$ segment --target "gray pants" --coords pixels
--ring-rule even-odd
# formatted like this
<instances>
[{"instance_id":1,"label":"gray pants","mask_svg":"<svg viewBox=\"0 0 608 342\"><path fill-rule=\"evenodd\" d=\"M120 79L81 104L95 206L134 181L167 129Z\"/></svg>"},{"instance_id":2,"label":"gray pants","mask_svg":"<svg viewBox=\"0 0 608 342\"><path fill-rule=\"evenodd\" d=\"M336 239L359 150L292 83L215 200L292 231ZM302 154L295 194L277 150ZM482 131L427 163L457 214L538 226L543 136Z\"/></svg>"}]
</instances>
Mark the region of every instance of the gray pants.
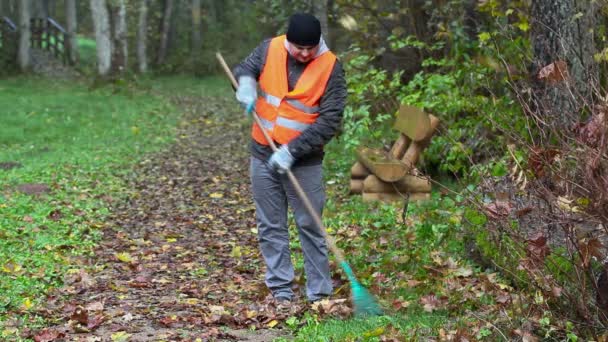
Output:
<instances>
[{"instance_id":1,"label":"gray pants","mask_svg":"<svg viewBox=\"0 0 608 342\"><path fill-rule=\"evenodd\" d=\"M322 233L309 214L286 175L281 175L268 166L266 162L252 157L250 163L250 173L254 200L256 207L256 214L259 243L267 268L265 280L274 297L293 297L293 292L291 287L294 277L294 272L290 256L288 224L287 215L288 205L292 208L304 257L304 267L306 274L306 293L308 300L313 301L332 294L332 286L329 268L328 253L326 242ZM299 182L317 212L321 215L325 200L325 194L322 177L322 165L296 166L291 170Z\"/></svg>"}]
</instances>

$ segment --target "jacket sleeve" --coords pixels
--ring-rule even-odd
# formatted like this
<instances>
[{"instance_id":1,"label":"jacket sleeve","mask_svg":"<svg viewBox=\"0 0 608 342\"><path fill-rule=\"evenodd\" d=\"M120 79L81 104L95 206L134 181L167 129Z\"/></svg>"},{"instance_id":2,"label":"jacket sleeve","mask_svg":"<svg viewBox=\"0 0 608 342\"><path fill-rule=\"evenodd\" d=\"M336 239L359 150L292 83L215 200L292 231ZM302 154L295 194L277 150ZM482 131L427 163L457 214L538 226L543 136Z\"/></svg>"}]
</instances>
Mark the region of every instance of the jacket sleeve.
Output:
<instances>
[{"instance_id":1,"label":"jacket sleeve","mask_svg":"<svg viewBox=\"0 0 608 342\"><path fill-rule=\"evenodd\" d=\"M313 152L319 152L336 134L341 127L343 111L346 104L347 92L346 83L343 69L339 61L336 61L324 93L320 100L320 106L319 115L315 122L305 130L296 138L289 143L289 151L296 160Z\"/></svg>"},{"instance_id":2,"label":"jacket sleeve","mask_svg":"<svg viewBox=\"0 0 608 342\"><path fill-rule=\"evenodd\" d=\"M258 80L264 67L266 57L270 43L271 39L266 39L261 43L240 63L233 69L233 73L238 82L239 77L245 75L250 76Z\"/></svg>"}]
</instances>

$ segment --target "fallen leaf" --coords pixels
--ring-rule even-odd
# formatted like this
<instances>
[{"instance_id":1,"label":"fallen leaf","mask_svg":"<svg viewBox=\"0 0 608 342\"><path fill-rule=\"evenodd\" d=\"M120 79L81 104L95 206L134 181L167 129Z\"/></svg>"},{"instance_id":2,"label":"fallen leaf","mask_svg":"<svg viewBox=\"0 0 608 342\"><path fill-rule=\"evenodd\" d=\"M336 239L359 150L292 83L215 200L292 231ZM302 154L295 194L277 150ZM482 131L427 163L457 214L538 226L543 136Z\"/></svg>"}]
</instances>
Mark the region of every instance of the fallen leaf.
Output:
<instances>
[{"instance_id":1,"label":"fallen leaf","mask_svg":"<svg viewBox=\"0 0 608 342\"><path fill-rule=\"evenodd\" d=\"M568 78L568 69L567 65L565 61L558 60L542 68L539 72L537 76L539 80L542 80L550 84L555 84L560 82Z\"/></svg>"},{"instance_id":2,"label":"fallen leaf","mask_svg":"<svg viewBox=\"0 0 608 342\"><path fill-rule=\"evenodd\" d=\"M65 334L54 329L50 329L46 328L43 330L35 336L34 337L34 341L39 342L50 342L54 341L58 339L63 339L65 336Z\"/></svg>"},{"instance_id":3,"label":"fallen leaf","mask_svg":"<svg viewBox=\"0 0 608 342\"><path fill-rule=\"evenodd\" d=\"M114 342L127 342L129 339L131 335L123 331L118 331L120 332L113 333L111 336L111 340Z\"/></svg>"}]
</instances>

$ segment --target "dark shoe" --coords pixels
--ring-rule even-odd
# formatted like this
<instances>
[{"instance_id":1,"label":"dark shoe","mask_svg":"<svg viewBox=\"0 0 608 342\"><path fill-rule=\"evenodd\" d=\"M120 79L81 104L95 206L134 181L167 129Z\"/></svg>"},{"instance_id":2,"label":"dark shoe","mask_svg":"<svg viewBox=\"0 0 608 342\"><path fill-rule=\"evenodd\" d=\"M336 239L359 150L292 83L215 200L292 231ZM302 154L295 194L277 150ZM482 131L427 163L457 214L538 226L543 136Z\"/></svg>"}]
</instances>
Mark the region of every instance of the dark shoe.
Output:
<instances>
[{"instance_id":1,"label":"dark shoe","mask_svg":"<svg viewBox=\"0 0 608 342\"><path fill-rule=\"evenodd\" d=\"M283 314L289 314L291 311L293 307L293 302L291 298L285 297L276 297L275 300L275 307L277 312Z\"/></svg>"}]
</instances>

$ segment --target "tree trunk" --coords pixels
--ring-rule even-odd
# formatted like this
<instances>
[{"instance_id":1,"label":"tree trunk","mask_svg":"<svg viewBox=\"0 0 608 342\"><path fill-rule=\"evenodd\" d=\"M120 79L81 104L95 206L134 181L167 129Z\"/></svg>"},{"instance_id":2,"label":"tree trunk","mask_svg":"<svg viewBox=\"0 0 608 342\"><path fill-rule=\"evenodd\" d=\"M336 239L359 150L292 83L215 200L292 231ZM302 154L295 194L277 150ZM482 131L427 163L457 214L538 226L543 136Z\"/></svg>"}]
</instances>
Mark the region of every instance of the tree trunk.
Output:
<instances>
[{"instance_id":1,"label":"tree trunk","mask_svg":"<svg viewBox=\"0 0 608 342\"><path fill-rule=\"evenodd\" d=\"M45 2L48 0L30 0L31 4L30 6L31 8L31 17L36 18L44 18L48 17L48 14L46 9L49 5Z\"/></svg>"},{"instance_id":2,"label":"tree trunk","mask_svg":"<svg viewBox=\"0 0 608 342\"><path fill-rule=\"evenodd\" d=\"M191 54L193 63L200 58L200 54L202 45L202 33L201 0L192 0L191 15L192 13L192 26L191 45Z\"/></svg>"},{"instance_id":3,"label":"tree trunk","mask_svg":"<svg viewBox=\"0 0 608 342\"><path fill-rule=\"evenodd\" d=\"M594 50L593 30L597 7L596 3L583 0L534 0L531 7L531 41L534 54L534 58L531 70L534 79L533 90L533 107L545 122L552 122L557 132L570 129L580 118L581 109L586 105L583 101L589 101L597 88L598 80L598 69L593 60ZM539 71L544 67L556 61L564 61L567 65L567 75L563 81L552 82L538 79Z\"/></svg>"},{"instance_id":4,"label":"tree trunk","mask_svg":"<svg viewBox=\"0 0 608 342\"><path fill-rule=\"evenodd\" d=\"M313 0L313 8L314 14L319 20L321 24L322 34L328 45L331 41L330 34L328 26L328 0Z\"/></svg>"},{"instance_id":5,"label":"tree trunk","mask_svg":"<svg viewBox=\"0 0 608 342\"><path fill-rule=\"evenodd\" d=\"M113 41L114 51L112 64L114 70L121 73L126 71L128 67L128 47L127 38L128 30L127 32L126 11L125 0L115 0L114 2L116 6L113 10L113 19L112 21L114 25L113 32Z\"/></svg>"},{"instance_id":6,"label":"tree trunk","mask_svg":"<svg viewBox=\"0 0 608 342\"><path fill-rule=\"evenodd\" d=\"M147 46L147 28L148 6L148 0L140 0L139 12L137 38L137 49L138 69L141 74L147 72L148 66L148 59L146 50Z\"/></svg>"},{"instance_id":7,"label":"tree trunk","mask_svg":"<svg viewBox=\"0 0 608 342\"><path fill-rule=\"evenodd\" d=\"M19 3L19 38L18 59L18 63L22 71L26 71L31 67L30 46L31 32L30 28L31 8L31 0L21 0Z\"/></svg>"},{"instance_id":8,"label":"tree trunk","mask_svg":"<svg viewBox=\"0 0 608 342\"><path fill-rule=\"evenodd\" d=\"M96 45L98 69L98 75L105 76L110 72L111 66L112 48L108 9L107 9L105 0L90 0L91 10L96 41Z\"/></svg>"},{"instance_id":9,"label":"tree trunk","mask_svg":"<svg viewBox=\"0 0 608 342\"><path fill-rule=\"evenodd\" d=\"M163 14L161 30L160 37L160 43L159 50L156 63L160 65L164 63L167 54L169 33L171 25L171 20L173 9L174 0L166 0L165 3L164 14Z\"/></svg>"},{"instance_id":10,"label":"tree trunk","mask_svg":"<svg viewBox=\"0 0 608 342\"><path fill-rule=\"evenodd\" d=\"M78 56L77 33L77 19L76 0L66 0L65 3L66 27L68 36L67 46L68 58L70 64L75 65L78 61L79 56Z\"/></svg>"}]
</instances>

